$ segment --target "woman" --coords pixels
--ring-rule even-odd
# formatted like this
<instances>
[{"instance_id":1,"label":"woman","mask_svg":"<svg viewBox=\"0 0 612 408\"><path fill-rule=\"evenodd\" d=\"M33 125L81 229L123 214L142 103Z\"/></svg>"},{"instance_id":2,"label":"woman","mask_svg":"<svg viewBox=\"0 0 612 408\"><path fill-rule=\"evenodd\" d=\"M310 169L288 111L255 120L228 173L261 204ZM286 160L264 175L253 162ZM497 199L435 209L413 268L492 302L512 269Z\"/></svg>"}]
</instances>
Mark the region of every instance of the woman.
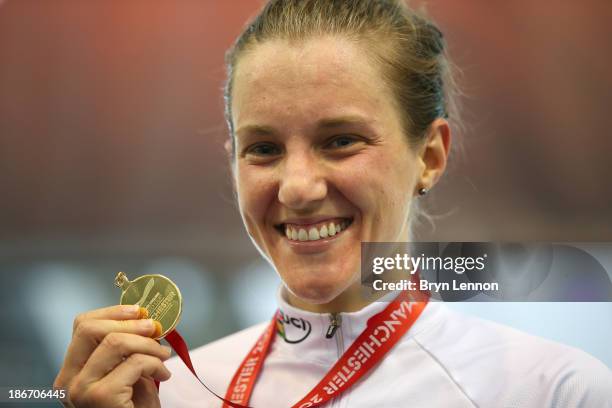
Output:
<instances>
[{"instance_id":1,"label":"woman","mask_svg":"<svg viewBox=\"0 0 612 408\"><path fill-rule=\"evenodd\" d=\"M445 170L451 142L450 121L454 120L453 85L441 31L397 0L287 0L270 2L242 34L229 54L226 105L231 139L227 144L240 211L247 230L257 248L274 266L284 283L278 294L278 329L259 339L271 326L263 323L191 352L192 359L212 389L229 399L259 407L310 406L333 394L326 406L341 407L549 407L604 407L612 401L610 372L603 364L576 350L522 334L500 326L455 314L438 304L413 303L401 313L415 317L404 334L392 337L396 343L369 367L364 363L360 370L337 375L321 386L317 398L303 401L368 328L368 324L387 310L386 302L371 302L360 295L360 243L366 241L395 242L408 241L419 198L434 186ZM177 358L166 362L171 353L150 338L156 329L154 323L139 316L138 309L122 306L88 312L75 319L75 334L55 385L68 388L75 407L177 407L221 406L222 402L204 389ZM248 365L255 341L262 366ZM345 386L352 375L359 379L351 387ZM153 380L162 381L159 397ZM263 343L272 340L266 353Z\"/></svg>"}]
</instances>

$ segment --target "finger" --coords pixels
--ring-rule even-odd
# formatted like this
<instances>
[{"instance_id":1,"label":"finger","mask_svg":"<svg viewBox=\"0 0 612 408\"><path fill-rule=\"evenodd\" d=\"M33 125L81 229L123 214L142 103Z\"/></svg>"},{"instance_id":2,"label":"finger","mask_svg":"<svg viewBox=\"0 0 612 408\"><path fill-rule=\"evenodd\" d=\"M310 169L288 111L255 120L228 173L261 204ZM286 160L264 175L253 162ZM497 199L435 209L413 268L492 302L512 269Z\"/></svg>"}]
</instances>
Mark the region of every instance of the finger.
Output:
<instances>
[{"instance_id":1,"label":"finger","mask_svg":"<svg viewBox=\"0 0 612 408\"><path fill-rule=\"evenodd\" d=\"M85 364L89 357L100 343L109 333L120 332L141 335L139 336L151 337L161 330L161 326L157 323L150 319L134 320L95 320L89 319L80 323L76 330L68 349L64 365L65 371L64 375L70 378L78 373Z\"/></svg>"},{"instance_id":2,"label":"finger","mask_svg":"<svg viewBox=\"0 0 612 408\"><path fill-rule=\"evenodd\" d=\"M159 407L160 405L158 391L153 379L149 378L145 378L141 377L133 386L133 395L132 400L135 407Z\"/></svg>"},{"instance_id":3,"label":"finger","mask_svg":"<svg viewBox=\"0 0 612 408\"><path fill-rule=\"evenodd\" d=\"M121 333L114 332L107 335L93 352L85 364L81 372L81 377L85 383L90 383L101 379L132 354L144 354L153 356L165 361L171 356L171 350L168 346L163 346L153 339L133 334Z\"/></svg>"},{"instance_id":4,"label":"finger","mask_svg":"<svg viewBox=\"0 0 612 408\"><path fill-rule=\"evenodd\" d=\"M132 386L142 377L149 377L155 380L161 381L165 381L169 379L171 375L170 371L167 369L161 360L155 357L143 354L133 354L120 364L99 382L104 384L109 389L119 389L126 386Z\"/></svg>"},{"instance_id":5,"label":"finger","mask_svg":"<svg viewBox=\"0 0 612 408\"><path fill-rule=\"evenodd\" d=\"M97 309L82 313L76 316L73 323L73 335L80 323L89 320L131 320L145 318L149 318L147 309L140 307L137 305L115 305L109 307Z\"/></svg>"}]
</instances>

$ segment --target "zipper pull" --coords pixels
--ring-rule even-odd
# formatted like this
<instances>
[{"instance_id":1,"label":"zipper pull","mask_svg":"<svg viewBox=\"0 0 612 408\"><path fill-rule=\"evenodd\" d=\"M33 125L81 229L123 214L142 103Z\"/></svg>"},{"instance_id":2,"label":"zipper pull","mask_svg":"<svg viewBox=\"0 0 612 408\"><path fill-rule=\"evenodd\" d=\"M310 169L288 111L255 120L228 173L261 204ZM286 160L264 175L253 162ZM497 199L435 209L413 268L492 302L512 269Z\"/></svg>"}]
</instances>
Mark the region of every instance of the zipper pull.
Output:
<instances>
[{"instance_id":1,"label":"zipper pull","mask_svg":"<svg viewBox=\"0 0 612 408\"><path fill-rule=\"evenodd\" d=\"M331 323L327 330L326 335L325 337L329 339L332 338L341 324L341 317L339 314L333 313L330 316L330 321Z\"/></svg>"}]
</instances>

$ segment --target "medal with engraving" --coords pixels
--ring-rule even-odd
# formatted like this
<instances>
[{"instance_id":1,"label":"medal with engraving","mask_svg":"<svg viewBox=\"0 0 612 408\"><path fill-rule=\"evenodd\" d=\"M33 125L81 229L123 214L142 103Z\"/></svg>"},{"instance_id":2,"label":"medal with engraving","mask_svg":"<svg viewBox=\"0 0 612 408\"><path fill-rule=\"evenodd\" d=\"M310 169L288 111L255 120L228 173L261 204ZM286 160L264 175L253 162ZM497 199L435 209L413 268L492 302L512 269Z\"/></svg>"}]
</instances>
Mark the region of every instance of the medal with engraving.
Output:
<instances>
[{"instance_id":1,"label":"medal with engraving","mask_svg":"<svg viewBox=\"0 0 612 408\"><path fill-rule=\"evenodd\" d=\"M175 328L180 318L182 309L182 296L177 286L171 280L164 276L158 274L141 276L131 281L127 277L123 272L119 272L115 279L115 285L122 289L120 304L125 305L132 305L136 304L148 310L149 318L159 321L162 327L162 334L155 339L162 339Z\"/></svg>"}]
</instances>

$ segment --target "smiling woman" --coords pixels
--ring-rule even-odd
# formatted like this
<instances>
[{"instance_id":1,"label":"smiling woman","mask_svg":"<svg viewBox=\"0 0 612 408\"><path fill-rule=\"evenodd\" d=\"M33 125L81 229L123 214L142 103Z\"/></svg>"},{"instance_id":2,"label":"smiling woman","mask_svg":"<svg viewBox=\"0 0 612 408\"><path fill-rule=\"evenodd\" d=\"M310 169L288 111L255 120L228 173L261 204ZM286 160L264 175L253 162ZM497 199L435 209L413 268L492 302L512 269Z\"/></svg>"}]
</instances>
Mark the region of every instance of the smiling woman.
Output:
<instances>
[{"instance_id":1,"label":"smiling woman","mask_svg":"<svg viewBox=\"0 0 612 408\"><path fill-rule=\"evenodd\" d=\"M364 241L404 241L408 240L410 211L413 198L421 187L430 188L444 170L450 137L447 121L443 118L435 119L418 148L411 147L393 93L384 80L379 67L358 42L336 35L322 34L298 42L282 39L274 39L251 45L233 68L232 92L228 100L231 106L229 120L235 128L233 168L241 213L248 231L257 246L274 265L287 287L289 300L303 309L324 312L359 310L363 306L360 296L354 296L359 286L360 243Z\"/></svg>"},{"instance_id":2,"label":"smiling woman","mask_svg":"<svg viewBox=\"0 0 612 408\"><path fill-rule=\"evenodd\" d=\"M543 407L604 406L610 399L610 375L606 367L584 353L449 311L440 304L395 293L386 294L382 303L361 296L360 276L361 242L409 242L418 199L435 185L445 171L451 143L451 123L457 120L454 107L454 87L442 34L435 25L397 0L271 0L244 31L228 54L228 78L225 97L230 137L227 146L241 217L254 244L280 275L283 284L278 293L279 311L270 324L258 325L193 351L192 358L213 390L226 396L225 406L284 407L313 407L323 405L337 407L487 407L500 406ZM74 406L127 407L183 407L220 406L220 400L205 392L177 358L162 364L169 354L146 335L154 335L153 325L138 325L137 310L112 308L85 314L75 321L75 336L56 385L68 387ZM167 381L170 369L174 376L163 385L158 399L152 379Z\"/></svg>"}]
</instances>

